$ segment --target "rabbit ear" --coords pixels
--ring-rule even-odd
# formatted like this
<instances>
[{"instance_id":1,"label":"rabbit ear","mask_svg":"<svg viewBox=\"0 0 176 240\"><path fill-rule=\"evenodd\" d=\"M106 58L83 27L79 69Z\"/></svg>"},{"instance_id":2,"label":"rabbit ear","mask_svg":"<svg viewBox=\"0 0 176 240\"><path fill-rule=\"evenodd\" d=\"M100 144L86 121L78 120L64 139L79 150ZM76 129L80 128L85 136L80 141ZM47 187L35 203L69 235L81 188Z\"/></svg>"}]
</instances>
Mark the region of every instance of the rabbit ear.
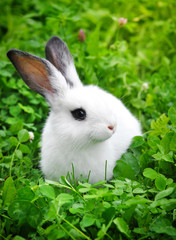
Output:
<instances>
[{"instance_id":1,"label":"rabbit ear","mask_svg":"<svg viewBox=\"0 0 176 240\"><path fill-rule=\"evenodd\" d=\"M7 55L26 84L33 90L37 92L47 98L55 93L64 89L67 85L65 78L62 75L51 63L46 60L27 53L19 50L13 49L12 49L8 51Z\"/></svg>"},{"instance_id":2,"label":"rabbit ear","mask_svg":"<svg viewBox=\"0 0 176 240\"><path fill-rule=\"evenodd\" d=\"M47 43L45 50L46 58L62 73L66 80L68 84L72 87L78 86L82 84L76 71L73 60L72 56L65 42L64 42L59 38L55 36L52 36Z\"/></svg>"}]
</instances>

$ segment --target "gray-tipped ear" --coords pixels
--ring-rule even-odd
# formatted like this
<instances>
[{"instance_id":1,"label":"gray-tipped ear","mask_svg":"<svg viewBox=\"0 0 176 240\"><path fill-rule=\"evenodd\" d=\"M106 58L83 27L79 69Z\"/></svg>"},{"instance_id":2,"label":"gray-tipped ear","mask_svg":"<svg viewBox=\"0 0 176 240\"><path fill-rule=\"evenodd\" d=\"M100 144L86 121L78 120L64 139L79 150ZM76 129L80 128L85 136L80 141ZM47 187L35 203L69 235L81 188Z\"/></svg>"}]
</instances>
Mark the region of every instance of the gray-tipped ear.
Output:
<instances>
[{"instance_id":1,"label":"gray-tipped ear","mask_svg":"<svg viewBox=\"0 0 176 240\"><path fill-rule=\"evenodd\" d=\"M46 60L22 51L14 49L12 49L8 51L7 55L10 60L26 84L33 90L47 98L48 98L49 95L52 95L57 92L59 88L57 85L59 84L61 85L66 84L65 78L55 68L50 62Z\"/></svg>"},{"instance_id":2,"label":"gray-tipped ear","mask_svg":"<svg viewBox=\"0 0 176 240\"><path fill-rule=\"evenodd\" d=\"M75 68L72 56L65 42L64 42L59 38L55 36L52 36L47 43L45 50L46 57L62 74L65 78L67 82L71 87L75 86L82 85Z\"/></svg>"}]
</instances>

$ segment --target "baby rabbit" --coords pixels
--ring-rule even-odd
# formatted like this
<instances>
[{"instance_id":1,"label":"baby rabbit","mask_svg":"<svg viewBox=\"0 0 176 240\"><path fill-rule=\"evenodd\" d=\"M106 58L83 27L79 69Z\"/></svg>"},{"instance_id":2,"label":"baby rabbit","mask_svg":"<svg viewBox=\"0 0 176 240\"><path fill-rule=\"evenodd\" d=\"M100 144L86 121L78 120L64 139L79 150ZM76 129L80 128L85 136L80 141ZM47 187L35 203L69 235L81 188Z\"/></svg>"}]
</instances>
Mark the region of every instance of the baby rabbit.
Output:
<instances>
[{"instance_id":1,"label":"baby rabbit","mask_svg":"<svg viewBox=\"0 0 176 240\"><path fill-rule=\"evenodd\" d=\"M93 85L84 86L80 80L76 71L72 57L66 44L59 38L54 36L48 42L45 49L46 55L46 59L41 58L19 50L13 49L9 50L7 55L26 84L33 90L45 97L50 106L50 113L43 130L42 137L41 159L40 164L42 170L46 178L57 181L62 175L66 176L68 172L72 172L72 164L73 164L75 178L78 180L81 174L86 178L91 170L89 182L92 184L105 178L105 163L107 159L107 180L113 178L113 169L116 163L116 160L120 159L121 155L126 152L134 136L141 135L141 127L139 122L122 103L121 101L109 93Z\"/></svg>"}]
</instances>

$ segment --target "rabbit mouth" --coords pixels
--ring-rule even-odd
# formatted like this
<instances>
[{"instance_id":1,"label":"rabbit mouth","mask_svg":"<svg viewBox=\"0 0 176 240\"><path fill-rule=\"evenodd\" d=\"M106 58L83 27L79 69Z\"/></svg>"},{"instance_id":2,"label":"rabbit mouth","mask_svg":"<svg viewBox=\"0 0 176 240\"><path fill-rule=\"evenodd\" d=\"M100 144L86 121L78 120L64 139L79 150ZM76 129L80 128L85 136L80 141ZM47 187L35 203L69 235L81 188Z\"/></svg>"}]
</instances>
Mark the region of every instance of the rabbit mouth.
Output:
<instances>
[{"instance_id":1,"label":"rabbit mouth","mask_svg":"<svg viewBox=\"0 0 176 240\"><path fill-rule=\"evenodd\" d=\"M95 143L96 142L102 142L107 140L113 136L115 132L115 128L113 129L111 128L106 131L104 132L99 133L101 132L97 133L97 132L93 134L91 134L91 137L90 135L92 141Z\"/></svg>"}]
</instances>

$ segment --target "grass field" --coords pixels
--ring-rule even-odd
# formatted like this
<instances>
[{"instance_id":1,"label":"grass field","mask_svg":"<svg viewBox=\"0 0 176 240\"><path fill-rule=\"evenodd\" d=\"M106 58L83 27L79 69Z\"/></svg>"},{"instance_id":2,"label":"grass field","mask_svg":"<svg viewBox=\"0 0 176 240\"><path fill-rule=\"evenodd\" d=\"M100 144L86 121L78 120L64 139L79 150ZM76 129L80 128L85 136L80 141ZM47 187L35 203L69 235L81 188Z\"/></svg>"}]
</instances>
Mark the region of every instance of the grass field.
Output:
<instances>
[{"instance_id":1,"label":"grass field","mask_svg":"<svg viewBox=\"0 0 176 240\"><path fill-rule=\"evenodd\" d=\"M69 0L33 0L29 1L11 0L0 0L0 7L0 104L0 239L26 240L84 239L140 239L169 240L176 239L176 13L176 0L155 0L151 1L139 0L106 0L93 1ZM70 182L63 176L58 183L44 179L38 165L40 158L40 138L43 126L49 110L44 98L30 90L23 82L6 56L7 51L12 48L16 48L44 58L44 47L49 38L54 35L58 36L66 42L72 54L81 80L86 84L97 84L117 97L126 105L141 122L143 130L143 137L135 137L129 149L116 164L113 180L108 182L104 180L94 185L87 183L85 179L80 179L79 183ZM78 35L81 28L87 37L84 41L79 41ZM118 19L123 17L129 21L120 27ZM30 139L29 131L34 134L34 140Z\"/></svg>"}]
</instances>

